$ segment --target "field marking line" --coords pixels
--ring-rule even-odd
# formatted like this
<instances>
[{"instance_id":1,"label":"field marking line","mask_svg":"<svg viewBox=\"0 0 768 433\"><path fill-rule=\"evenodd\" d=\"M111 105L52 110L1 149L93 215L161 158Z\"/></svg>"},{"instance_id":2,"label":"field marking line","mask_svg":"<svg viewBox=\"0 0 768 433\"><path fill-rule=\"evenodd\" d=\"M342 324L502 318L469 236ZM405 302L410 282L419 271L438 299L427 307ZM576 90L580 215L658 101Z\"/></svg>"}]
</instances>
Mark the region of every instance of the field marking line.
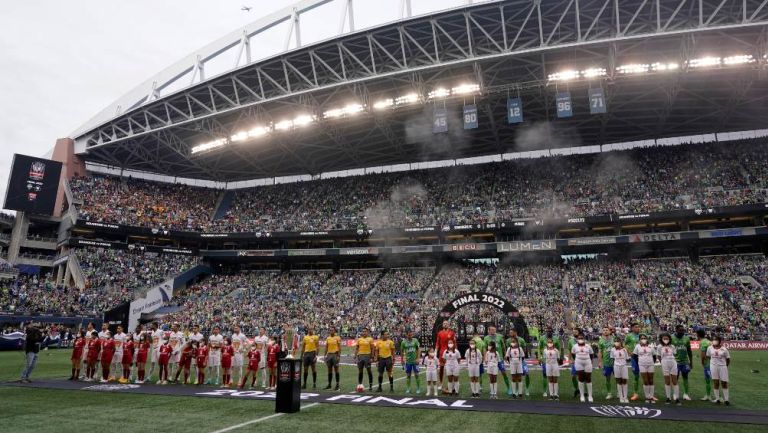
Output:
<instances>
[{"instance_id":1,"label":"field marking line","mask_svg":"<svg viewBox=\"0 0 768 433\"><path fill-rule=\"evenodd\" d=\"M215 431L211 433L223 433L238 429L249 425L258 423L272 419L286 414L283 413L278 413L266 416L238 424ZM318 403L311 403L300 407L303 409L307 409L320 404Z\"/></svg>"}]
</instances>

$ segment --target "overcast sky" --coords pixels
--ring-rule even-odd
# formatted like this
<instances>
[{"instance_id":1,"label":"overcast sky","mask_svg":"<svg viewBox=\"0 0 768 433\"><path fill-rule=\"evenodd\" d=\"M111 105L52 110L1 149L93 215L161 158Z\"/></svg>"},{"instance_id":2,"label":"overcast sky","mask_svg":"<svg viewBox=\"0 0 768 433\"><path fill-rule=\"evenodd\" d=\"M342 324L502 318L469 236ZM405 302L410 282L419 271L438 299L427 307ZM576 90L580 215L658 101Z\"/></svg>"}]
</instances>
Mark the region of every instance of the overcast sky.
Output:
<instances>
[{"instance_id":1,"label":"overcast sky","mask_svg":"<svg viewBox=\"0 0 768 433\"><path fill-rule=\"evenodd\" d=\"M0 195L3 201L13 153L41 156L50 150L58 137L65 137L113 101L164 68L210 42L268 14L293 4L296 0L80 0L72 1L50 0L4 1L0 19L0 151ZM342 2L338 1L316 13L311 25L302 25L302 43L327 38L339 28ZM390 20L397 19L399 0L355 0L355 22L357 28L368 27L384 15ZM282 50L286 30L277 28L255 49L255 57ZM413 0L413 14L424 13L437 7L455 6L465 0ZM250 12L240 10L243 5L253 6Z\"/></svg>"}]
</instances>

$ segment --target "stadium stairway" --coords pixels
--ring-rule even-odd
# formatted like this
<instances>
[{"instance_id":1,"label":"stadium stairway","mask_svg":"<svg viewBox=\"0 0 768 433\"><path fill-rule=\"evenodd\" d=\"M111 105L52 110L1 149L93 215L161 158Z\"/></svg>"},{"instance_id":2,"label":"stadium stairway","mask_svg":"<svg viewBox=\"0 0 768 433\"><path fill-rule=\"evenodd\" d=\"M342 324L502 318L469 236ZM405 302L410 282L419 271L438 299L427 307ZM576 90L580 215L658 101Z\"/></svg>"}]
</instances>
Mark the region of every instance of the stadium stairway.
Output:
<instances>
[{"instance_id":1,"label":"stadium stairway","mask_svg":"<svg viewBox=\"0 0 768 433\"><path fill-rule=\"evenodd\" d=\"M235 192L230 190L229 191L225 191L220 195L211 217L212 220L217 220L222 218L226 215L230 208L235 196Z\"/></svg>"}]
</instances>

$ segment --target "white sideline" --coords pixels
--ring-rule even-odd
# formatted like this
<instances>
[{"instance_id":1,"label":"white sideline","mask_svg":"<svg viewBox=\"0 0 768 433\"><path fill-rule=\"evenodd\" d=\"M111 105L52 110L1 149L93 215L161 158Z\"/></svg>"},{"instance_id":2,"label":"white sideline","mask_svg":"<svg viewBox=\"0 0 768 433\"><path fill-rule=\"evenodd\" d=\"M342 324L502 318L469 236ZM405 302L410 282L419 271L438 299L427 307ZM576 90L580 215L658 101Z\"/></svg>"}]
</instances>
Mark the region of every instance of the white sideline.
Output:
<instances>
[{"instance_id":1,"label":"white sideline","mask_svg":"<svg viewBox=\"0 0 768 433\"><path fill-rule=\"evenodd\" d=\"M284 413L278 413L266 416L245 422L228 427L212 432L213 433L223 433L238 429L249 425L265 421L284 415ZM320 404L318 403L311 403L300 407L302 410L307 409Z\"/></svg>"}]
</instances>

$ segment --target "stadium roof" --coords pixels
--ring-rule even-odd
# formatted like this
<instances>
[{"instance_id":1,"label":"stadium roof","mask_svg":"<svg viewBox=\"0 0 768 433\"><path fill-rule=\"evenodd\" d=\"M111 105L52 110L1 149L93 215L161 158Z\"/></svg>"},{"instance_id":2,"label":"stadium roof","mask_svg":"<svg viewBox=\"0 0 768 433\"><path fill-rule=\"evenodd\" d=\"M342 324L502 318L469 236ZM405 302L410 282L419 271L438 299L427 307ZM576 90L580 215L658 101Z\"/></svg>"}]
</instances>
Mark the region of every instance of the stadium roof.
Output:
<instances>
[{"instance_id":1,"label":"stadium roof","mask_svg":"<svg viewBox=\"0 0 768 433\"><path fill-rule=\"evenodd\" d=\"M402 163L495 154L513 151L600 144L655 138L764 128L768 83L765 79L767 2L759 0L645 0L493 1L471 4L424 16L410 17L408 0L402 0L403 19L364 30L354 29L354 13L376 14L349 0L306 0L260 20L205 47L145 82L74 133L77 152L90 162L167 175L226 182ZM339 32L334 38L306 45L301 44L302 19L309 11L342 2ZM285 51L259 61L250 61L252 38L282 23L289 23ZM588 96L590 89L603 89L607 113L590 115ZM570 91L573 117L556 118L556 93ZM524 123L508 124L507 98L521 98ZM479 128L465 130L462 124L462 105L477 105ZM448 133L432 134L433 111L447 108ZM234 59L234 68L211 77L205 67L223 57Z\"/></svg>"}]
</instances>

